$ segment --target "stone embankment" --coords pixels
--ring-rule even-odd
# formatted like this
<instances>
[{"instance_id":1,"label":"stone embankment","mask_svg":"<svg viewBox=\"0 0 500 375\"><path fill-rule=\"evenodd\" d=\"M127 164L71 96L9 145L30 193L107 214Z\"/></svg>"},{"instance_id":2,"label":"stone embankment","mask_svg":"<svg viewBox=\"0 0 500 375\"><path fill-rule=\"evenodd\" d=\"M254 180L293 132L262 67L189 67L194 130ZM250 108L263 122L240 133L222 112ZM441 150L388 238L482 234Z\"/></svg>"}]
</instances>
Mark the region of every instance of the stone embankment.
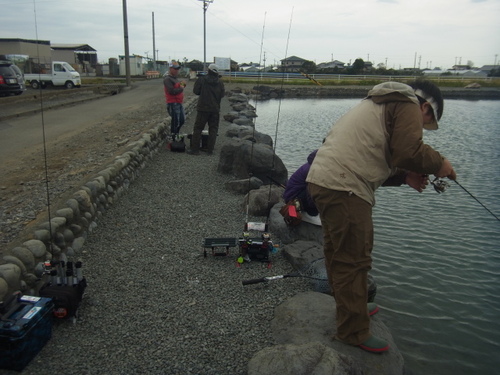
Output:
<instances>
[{"instance_id":1,"label":"stone embankment","mask_svg":"<svg viewBox=\"0 0 500 375\"><path fill-rule=\"evenodd\" d=\"M97 175L77 190L64 206L59 208L51 219L43 223L21 245L5 251L0 266L0 302L12 291L21 290L24 294L37 295L37 283L43 272L43 261L54 259L68 259L79 255L86 239L96 225L96 220L102 216L123 194L129 186L139 175L140 171L159 149L164 142L170 126L168 122L163 122L144 133L140 139L127 145L126 151L109 165L105 165ZM187 115L194 110L196 101L192 98L185 106Z\"/></svg>"}]
</instances>

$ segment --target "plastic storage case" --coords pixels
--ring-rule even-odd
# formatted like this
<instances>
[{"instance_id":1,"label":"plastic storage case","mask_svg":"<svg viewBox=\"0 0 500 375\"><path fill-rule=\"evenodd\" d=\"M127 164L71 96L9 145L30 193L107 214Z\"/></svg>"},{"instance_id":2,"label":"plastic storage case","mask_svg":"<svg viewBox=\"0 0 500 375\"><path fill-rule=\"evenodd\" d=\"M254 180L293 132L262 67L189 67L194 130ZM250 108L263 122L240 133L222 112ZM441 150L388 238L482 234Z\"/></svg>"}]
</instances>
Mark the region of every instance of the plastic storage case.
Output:
<instances>
[{"instance_id":1,"label":"plastic storage case","mask_svg":"<svg viewBox=\"0 0 500 375\"><path fill-rule=\"evenodd\" d=\"M4 369L20 371L36 356L52 336L52 315L53 303L51 299L41 297L16 295L14 299L3 308L3 312L0 319L0 369Z\"/></svg>"}]
</instances>

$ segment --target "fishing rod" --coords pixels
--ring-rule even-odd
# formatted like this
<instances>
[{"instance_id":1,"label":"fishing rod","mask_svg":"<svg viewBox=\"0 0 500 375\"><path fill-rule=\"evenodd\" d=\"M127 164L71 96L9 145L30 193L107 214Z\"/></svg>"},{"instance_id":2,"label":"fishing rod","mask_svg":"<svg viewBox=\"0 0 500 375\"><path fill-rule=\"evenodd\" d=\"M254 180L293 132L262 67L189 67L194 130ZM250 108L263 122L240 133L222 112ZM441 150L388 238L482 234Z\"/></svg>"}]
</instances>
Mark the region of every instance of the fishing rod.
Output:
<instances>
[{"instance_id":1,"label":"fishing rod","mask_svg":"<svg viewBox=\"0 0 500 375\"><path fill-rule=\"evenodd\" d=\"M431 183L436 191L436 192L441 193L445 191L449 186L449 184L445 181L437 177L431 182ZM500 218L497 216L480 201L462 185L456 180L452 180L461 188L475 200L485 209L497 220L500 221Z\"/></svg>"},{"instance_id":2,"label":"fishing rod","mask_svg":"<svg viewBox=\"0 0 500 375\"><path fill-rule=\"evenodd\" d=\"M49 243L50 252L53 253L53 241L51 209L51 203L49 182L48 163L48 155L46 134L44 112L44 98L42 90L43 86L41 83L38 90L39 92L40 107L41 121L41 125L43 148L43 161L44 165L45 185L47 204L48 223L49 231L49 238L48 245ZM40 62L40 49L38 41L39 40L38 33L37 10L35 0L33 0L33 6L35 22L35 33L37 42L36 49L37 56ZM41 71L39 71L39 82L42 82L40 78Z\"/></svg>"},{"instance_id":3,"label":"fishing rod","mask_svg":"<svg viewBox=\"0 0 500 375\"><path fill-rule=\"evenodd\" d=\"M498 217L481 202L472 194L463 186L456 180L452 180L467 193L475 200L484 208L494 217L499 221L500 221L500 218Z\"/></svg>"},{"instance_id":4,"label":"fishing rod","mask_svg":"<svg viewBox=\"0 0 500 375\"><path fill-rule=\"evenodd\" d=\"M278 181L273 178L273 177L269 175L265 176L272 182L278 186L284 188L286 188L286 186L282 184Z\"/></svg>"},{"instance_id":5,"label":"fishing rod","mask_svg":"<svg viewBox=\"0 0 500 375\"><path fill-rule=\"evenodd\" d=\"M322 84L312 77L308 76L310 75L306 73L301 71L300 73L305 77L315 83L320 86L322 86Z\"/></svg>"}]
</instances>

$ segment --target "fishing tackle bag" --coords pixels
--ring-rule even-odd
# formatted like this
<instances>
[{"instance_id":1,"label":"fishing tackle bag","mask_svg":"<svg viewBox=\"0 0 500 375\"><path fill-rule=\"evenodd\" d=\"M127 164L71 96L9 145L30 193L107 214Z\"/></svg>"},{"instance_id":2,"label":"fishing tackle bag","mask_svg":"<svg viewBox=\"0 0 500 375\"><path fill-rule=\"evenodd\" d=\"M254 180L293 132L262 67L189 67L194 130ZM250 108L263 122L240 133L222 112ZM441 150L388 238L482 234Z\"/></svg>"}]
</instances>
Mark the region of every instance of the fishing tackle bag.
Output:
<instances>
[{"instance_id":1,"label":"fishing tackle bag","mask_svg":"<svg viewBox=\"0 0 500 375\"><path fill-rule=\"evenodd\" d=\"M82 300L85 289L87 285L85 277L74 285L60 285L49 283L44 284L40 290L39 295L47 298L51 298L54 304L53 315L57 318L61 319L66 318L75 318L80 304Z\"/></svg>"},{"instance_id":2,"label":"fishing tackle bag","mask_svg":"<svg viewBox=\"0 0 500 375\"><path fill-rule=\"evenodd\" d=\"M29 296L23 296L20 292L14 295L0 307L0 369L22 371L25 367L40 351L52 336L52 328L53 320L52 316L53 306L53 302L48 298Z\"/></svg>"},{"instance_id":3,"label":"fishing tackle bag","mask_svg":"<svg viewBox=\"0 0 500 375\"><path fill-rule=\"evenodd\" d=\"M175 152L185 152L186 150L186 145L184 139L185 137L182 135L173 135L171 140L167 142L167 147L170 151Z\"/></svg>"},{"instance_id":4,"label":"fishing tackle bag","mask_svg":"<svg viewBox=\"0 0 500 375\"><path fill-rule=\"evenodd\" d=\"M184 140L185 139L178 140L180 141L175 140L170 143L170 150L173 152L185 152L186 148L186 146Z\"/></svg>"}]
</instances>

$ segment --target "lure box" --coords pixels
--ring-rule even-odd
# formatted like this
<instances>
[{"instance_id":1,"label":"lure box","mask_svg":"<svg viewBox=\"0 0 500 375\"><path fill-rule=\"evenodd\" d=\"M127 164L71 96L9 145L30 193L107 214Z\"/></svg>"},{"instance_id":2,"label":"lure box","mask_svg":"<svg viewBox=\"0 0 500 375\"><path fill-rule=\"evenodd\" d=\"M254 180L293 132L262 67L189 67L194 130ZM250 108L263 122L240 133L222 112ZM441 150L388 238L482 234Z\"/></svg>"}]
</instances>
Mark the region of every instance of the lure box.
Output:
<instances>
[{"instance_id":1,"label":"lure box","mask_svg":"<svg viewBox=\"0 0 500 375\"><path fill-rule=\"evenodd\" d=\"M51 300L52 299L32 296L16 296L13 301L4 307L0 320L0 369L4 369L20 371L35 357L52 336L52 312L53 304Z\"/></svg>"}]
</instances>

